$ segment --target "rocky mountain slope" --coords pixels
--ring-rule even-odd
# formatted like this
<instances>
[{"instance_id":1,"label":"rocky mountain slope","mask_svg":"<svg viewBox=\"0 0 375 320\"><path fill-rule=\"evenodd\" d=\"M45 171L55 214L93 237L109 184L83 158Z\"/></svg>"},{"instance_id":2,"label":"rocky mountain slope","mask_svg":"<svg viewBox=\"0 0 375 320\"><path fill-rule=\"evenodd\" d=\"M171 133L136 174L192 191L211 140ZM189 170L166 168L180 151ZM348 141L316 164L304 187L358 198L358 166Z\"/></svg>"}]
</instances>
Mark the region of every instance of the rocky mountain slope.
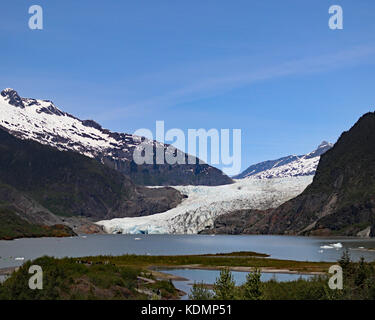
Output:
<instances>
[{"instance_id":1,"label":"rocky mountain slope","mask_svg":"<svg viewBox=\"0 0 375 320\"><path fill-rule=\"evenodd\" d=\"M150 185L220 185L234 182L220 170L205 164L199 164L197 159L196 164L177 165L161 164L151 164L137 165L133 160L133 151L144 140L130 134L113 132L103 128L93 120L81 120L61 110L48 100L40 100L20 97L14 89L4 89L0 95L0 125L13 135L22 139L31 139L43 144L62 150L74 151L95 159L129 176L135 184ZM147 140L155 148L162 148L166 153L168 146L154 141Z\"/></svg>"},{"instance_id":2,"label":"rocky mountain slope","mask_svg":"<svg viewBox=\"0 0 375 320\"><path fill-rule=\"evenodd\" d=\"M244 209L240 209L218 216L214 221L212 227L201 230L199 234L230 234L234 235L245 234L253 234L252 228L256 223L265 217L269 210Z\"/></svg>"},{"instance_id":3,"label":"rocky mountain slope","mask_svg":"<svg viewBox=\"0 0 375 320\"><path fill-rule=\"evenodd\" d=\"M276 208L262 213L254 212L258 218L254 220L250 211L242 222L246 227L245 233L281 234L322 235L375 236L375 113L367 113L361 117L355 125L348 131L342 134L336 144L321 157L313 182L300 195ZM220 223L222 228L223 224L229 224L236 212L232 212L232 216L222 217Z\"/></svg>"},{"instance_id":4,"label":"rocky mountain slope","mask_svg":"<svg viewBox=\"0 0 375 320\"><path fill-rule=\"evenodd\" d=\"M165 211L175 207L182 199L182 195L173 188L164 188L152 189L136 185L126 176L92 159L71 151L63 151L28 140L22 140L14 137L4 130L0 129L0 206L2 210L0 216L0 225L4 226L5 221L13 221L9 217L22 221L23 227L27 230L34 226L49 226L57 224L66 224L74 227L83 221L94 221L106 218L147 215ZM10 225L8 229L14 233L16 226Z\"/></svg>"},{"instance_id":5,"label":"rocky mountain slope","mask_svg":"<svg viewBox=\"0 0 375 320\"><path fill-rule=\"evenodd\" d=\"M305 155L295 156L297 155L291 155L274 160L269 160L253 165L252 165L240 174L234 177L234 179L240 179L252 177L263 179L281 178L285 177L314 175L320 159L320 156L332 147L332 144L325 141L323 141L318 147L317 149Z\"/></svg>"},{"instance_id":6,"label":"rocky mountain slope","mask_svg":"<svg viewBox=\"0 0 375 320\"><path fill-rule=\"evenodd\" d=\"M66 225L62 219L53 214L30 197L20 192L9 185L0 182L0 239L12 239L22 237L62 236L68 236L75 235L72 229Z\"/></svg>"}]
</instances>

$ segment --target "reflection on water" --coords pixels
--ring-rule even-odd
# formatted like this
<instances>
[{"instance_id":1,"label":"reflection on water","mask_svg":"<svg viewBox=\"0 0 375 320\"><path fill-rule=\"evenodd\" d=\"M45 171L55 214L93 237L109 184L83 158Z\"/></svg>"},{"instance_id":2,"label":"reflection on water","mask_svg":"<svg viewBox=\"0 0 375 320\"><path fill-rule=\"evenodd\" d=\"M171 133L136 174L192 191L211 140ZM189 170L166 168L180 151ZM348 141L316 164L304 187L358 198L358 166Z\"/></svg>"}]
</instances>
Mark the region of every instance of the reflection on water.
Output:
<instances>
[{"instance_id":1,"label":"reflection on water","mask_svg":"<svg viewBox=\"0 0 375 320\"><path fill-rule=\"evenodd\" d=\"M240 251L253 251L270 254L272 258L297 260L322 261L337 261L345 248L350 249L351 256L356 259L362 256L371 261L375 261L375 251L370 252L359 248L375 248L375 239L369 240L350 238L320 238L285 236L247 235L242 236L222 235L213 236L205 235L137 235L137 239L132 235L88 235L83 237L59 238L44 238L22 239L10 241L0 241L0 268L20 265L28 260L45 255L60 257L76 257L94 255L119 255L128 253L135 254L170 255L214 253ZM341 243L343 247L335 247L331 245Z\"/></svg>"},{"instance_id":2,"label":"reflection on water","mask_svg":"<svg viewBox=\"0 0 375 320\"><path fill-rule=\"evenodd\" d=\"M183 300L187 300L191 289L194 282L198 283L213 284L216 280L219 275L220 271L216 270L177 269L176 269L168 269L163 272L188 279L188 281L173 281L173 283L177 289L184 291L186 295L180 298ZM289 274L285 273L261 273L261 281L267 281L273 279L280 282L291 281L296 280L300 278L307 279L311 277L310 275ZM232 271L233 278L237 285L243 284L246 280L247 272Z\"/></svg>"}]
</instances>

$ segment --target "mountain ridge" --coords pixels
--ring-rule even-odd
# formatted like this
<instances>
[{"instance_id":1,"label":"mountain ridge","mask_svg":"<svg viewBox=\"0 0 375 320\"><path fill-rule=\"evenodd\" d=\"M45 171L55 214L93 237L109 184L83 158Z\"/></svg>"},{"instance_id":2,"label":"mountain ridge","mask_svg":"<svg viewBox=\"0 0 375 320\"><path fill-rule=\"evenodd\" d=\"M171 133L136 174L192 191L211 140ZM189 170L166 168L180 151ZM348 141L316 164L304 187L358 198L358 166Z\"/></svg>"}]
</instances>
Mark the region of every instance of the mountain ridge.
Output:
<instances>
[{"instance_id":1,"label":"mountain ridge","mask_svg":"<svg viewBox=\"0 0 375 320\"><path fill-rule=\"evenodd\" d=\"M60 150L67 150L74 151L94 159L130 177L135 184L146 185L219 185L233 183L232 179L225 175L222 171L207 164L201 164L197 158L195 164L187 164L183 165L175 164L148 164L138 165L133 160L133 151L144 141L150 143L154 149L163 148L166 153L168 145L138 137L131 134L114 132L104 128L93 120L81 120L74 116L61 110L50 100L41 100L29 98L23 98L13 89L7 88L0 93L0 125L10 133L15 136L22 139L30 139L56 148Z\"/></svg>"},{"instance_id":2,"label":"mountain ridge","mask_svg":"<svg viewBox=\"0 0 375 320\"><path fill-rule=\"evenodd\" d=\"M297 176L314 175L321 155L331 148L334 145L324 140L314 151L304 155L290 155L274 160L268 160L249 166L248 168L238 175L233 177L233 179L242 179L251 177L255 178L264 179L280 178L284 177Z\"/></svg>"}]
</instances>

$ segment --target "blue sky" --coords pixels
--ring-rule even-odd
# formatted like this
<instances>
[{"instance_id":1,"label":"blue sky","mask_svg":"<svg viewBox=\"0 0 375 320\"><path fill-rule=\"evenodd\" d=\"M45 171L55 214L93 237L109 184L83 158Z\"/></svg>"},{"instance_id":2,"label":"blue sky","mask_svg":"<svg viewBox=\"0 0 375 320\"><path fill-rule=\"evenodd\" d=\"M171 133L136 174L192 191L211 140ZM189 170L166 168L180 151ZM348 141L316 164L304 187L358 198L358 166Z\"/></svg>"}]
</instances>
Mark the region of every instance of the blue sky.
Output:
<instances>
[{"instance_id":1,"label":"blue sky","mask_svg":"<svg viewBox=\"0 0 375 320\"><path fill-rule=\"evenodd\" d=\"M323 140L336 141L342 131L349 129L363 113L374 110L375 100L374 80L375 70L375 2L371 0L318 0L272 0L253 1L247 0L131 1L15 0L2 0L0 26L1 45L0 56L0 87L13 87L23 96L53 100L60 108L83 119L92 118L111 130L133 133L138 128L155 129L155 120L164 120L167 128L206 128L242 128L242 168L257 162L290 154L302 154L311 151ZM44 31L33 31L28 28L28 7L34 4L41 5L44 11ZM344 11L344 30L332 30L328 28L328 8L335 3L341 5Z\"/></svg>"}]
</instances>

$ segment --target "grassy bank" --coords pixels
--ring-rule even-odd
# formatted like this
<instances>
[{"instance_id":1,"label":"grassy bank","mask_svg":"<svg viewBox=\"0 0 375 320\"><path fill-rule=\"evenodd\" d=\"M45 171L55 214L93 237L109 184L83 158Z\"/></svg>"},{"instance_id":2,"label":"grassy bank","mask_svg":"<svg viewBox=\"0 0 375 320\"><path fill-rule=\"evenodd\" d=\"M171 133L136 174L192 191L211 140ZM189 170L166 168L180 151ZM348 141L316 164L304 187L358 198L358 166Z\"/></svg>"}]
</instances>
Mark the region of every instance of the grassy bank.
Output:
<instances>
[{"instance_id":1,"label":"grassy bank","mask_svg":"<svg viewBox=\"0 0 375 320\"><path fill-rule=\"evenodd\" d=\"M252 252L233 252L231 253L219 254L197 255L161 256L135 255L109 256L97 256L82 258L93 263L99 263L103 261L107 261L118 266L137 266L145 268L162 268L175 267L205 268L207 269L228 267L233 269L240 268L257 268L275 270L281 270L302 273L327 272L332 263L324 262L314 262L286 260L273 259L269 258L264 254Z\"/></svg>"}]
</instances>

